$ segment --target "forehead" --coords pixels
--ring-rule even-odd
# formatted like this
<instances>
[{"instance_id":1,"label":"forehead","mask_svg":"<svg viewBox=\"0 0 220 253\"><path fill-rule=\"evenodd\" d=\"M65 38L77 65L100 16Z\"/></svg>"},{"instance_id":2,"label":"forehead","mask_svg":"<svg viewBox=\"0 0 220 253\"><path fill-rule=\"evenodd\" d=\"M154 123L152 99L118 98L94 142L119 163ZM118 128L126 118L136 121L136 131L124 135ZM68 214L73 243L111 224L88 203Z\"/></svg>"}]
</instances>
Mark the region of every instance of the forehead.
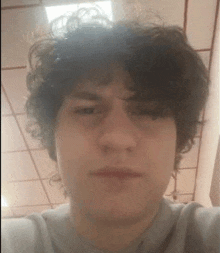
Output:
<instances>
[{"instance_id":1,"label":"forehead","mask_svg":"<svg viewBox=\"0 0 220 253\"><path fill-rule=\"evenodd\" d=\"M71 96L73 96L73 98L75 94L85 93L83 94L87 93L85 92L97 94L102 97L111 97L115 96L119 98L126 98L132 95L133 93L126 88L131 85L132 81L132 80L128 72L124 70L124 69L121 65L117 64L112 64L112 65L98 69L93 69L83 78L76 84L72 92Z\"/></svg>"}]
</instances>

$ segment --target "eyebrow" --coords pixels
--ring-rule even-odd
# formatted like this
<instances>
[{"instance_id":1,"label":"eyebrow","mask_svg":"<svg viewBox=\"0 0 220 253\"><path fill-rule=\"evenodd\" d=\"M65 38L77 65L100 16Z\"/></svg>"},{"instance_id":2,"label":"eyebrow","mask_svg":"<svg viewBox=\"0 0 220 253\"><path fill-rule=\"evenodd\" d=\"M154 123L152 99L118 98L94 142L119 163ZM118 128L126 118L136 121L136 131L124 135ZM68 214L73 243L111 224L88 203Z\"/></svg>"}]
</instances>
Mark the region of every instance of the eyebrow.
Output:
<instances>
[{"instance_id":1,"label":"eyebrow","mask_svg":"<svg viewBox=\"0 0 220 253\"><path fill-rule=\"evenodd\" d=\"M70 96L72 98L82 99L86 100L95 101L101 101L102 99L102 97L94 93L89 92L85 91L77 91L73 92Z\"/></svg>"}]
</instances>

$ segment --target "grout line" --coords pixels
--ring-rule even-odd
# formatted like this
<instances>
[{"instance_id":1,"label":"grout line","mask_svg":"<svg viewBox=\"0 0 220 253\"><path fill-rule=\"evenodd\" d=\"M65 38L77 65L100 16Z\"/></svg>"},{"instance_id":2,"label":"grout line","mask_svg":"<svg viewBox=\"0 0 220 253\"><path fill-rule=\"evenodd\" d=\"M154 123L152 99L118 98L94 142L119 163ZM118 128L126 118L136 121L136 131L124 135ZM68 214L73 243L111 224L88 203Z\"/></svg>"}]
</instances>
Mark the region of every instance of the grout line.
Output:
<instances>
[{"instance_id":1,"label":"grout line","mask_svg":"<svg viewBox=\"0 0 220 253\"><path fill-rule=\"evenodd\" d=\"M20 150L6 151L1 152L1 154L6 154L15 153L19 152L17 153L22 152L28 152L29 150L32 151L38 151L45 150L46 152L46 149L44 148L34 148L36 149L32 148L33 149L28 148L30 149Z\"/></svg>"},{"instance_id":2,"label":"grout line","mask_svg":"<svg viewBox=\"0 0 220 253\"><path fill-rule=\"evenodd\" d=\"M181 193L183 194L178 194L178 196L182 196L193 195L193 193ZM172 194L166 194L168 195L164 195L167 196L172 196Z\"/></svg>"},{"instance_id":3,"label":"grout line","mask_svg":"<svg viewBox=\"0 0 220 253\"><path fill-rule=\"evenodd\" d=\"M2 154L6 154L15 153L24 152L28 152L27 148L26 150L20 150L8 151L4 151L0 153Z\"/></svg>"},{"instance_id":4,"label":"grout line","mask_svg":"<svg viewBox=\"0 0 220 253\"><path fill-rule=\"evenodd\" d=\"M193 169L197 169L197 167L185 167L183 168L178 168L178 170L184 170Z\"/></svg>"},{"instance_id":5,"label":"grout line","mask_svg":"<svg viewBox=\"0 0 220 253\"><path fill-rule=\"evenodd\" d=\"M185 0L184 15L184 20L183 29L185 34L186 34L187 22L188 7L188 2L190 1L186 0Z\"/></svg>"},{"instance_id":6,"label":"grout line","mask_svg":"<svg viewBox=\"0 0 220 253\"><path fill-rule=\"evenodd\" d=\"M195 199L196 185L198 173L199 159L200 157L201 143L202 138L203 134L203 127L202 125L201 136L199 139L199 144L197 158L196 172L195 176L194 185L193 197L192 200L194 201ZM203 113L203 117L202 117L204 120L204 110Z\"/></svg>"},{"instance_id":7,"label":"grout line","mask_svg":"<svg viewBox=\"0 0 220 253\"><path fill-rule=\"evenodd\" d=\"M174 185L174 193L176 194L177 188L177 171L175 171ZM175 201L176 199L176 195L173 195L172 196Z\"/></svg>"},{"instance_id":8,"label":"grout line","mask_svg":"<svg viewBox=\"0 0 220 253\"><path fill-rule=\"evenodd\" d=\"M46 195L48 201L51 206L52 207L49 196L43 183L41 179L40 174L37 167L31 152L29 148L28 144L23 133L19 123L18 121L15 113L11 103L9 99L5 90L4 86L2 84L2 88L8 101L10 107L13 115L17 124L19 130L25 144L28 152L32 161L33 164L36 172L39 178L41 184Z\"/></svg>"},{"instance_id":9,"label":"grout line","mask_svg":"<svg viewBox=\"0 0 220 253\"><path fill-rule=\"evenodd\" d=\"M2 219L6 220L7 219L20 218L26 217L28 215L24 216L26 215L22 215L16 216L18 215L14 215L12 216L2 216ZM12 213L14 214L13 210Z\"/></svg>"},{"instance_id":10,"label":"grout line","mask_svg":"<svg viewBox=\"0 0 220 253\"><path fill-rule=\"evenodd\" d=\"M208 72L209 76L210 79L211 62L212 64L213 51L215 39L216 34L216 30L217 24L219 13L219 0L217 0L216 3L216 8L215 17L213 33L210 56ZM201 135L199 147L198 153L197 164L197 168L195 177L194 192L193 197L193 201L195 201L195 194L197 186L197 182L198 170L199 162L201 147L201 142L203 134L203 128L204 126L202 124L201 131ZM206 111L204 107L202 118L202 120L203 122L205 117L205 113Z\"/></svg>"},{"instance_id":11,"label":"grout line","mask_svg":"<svg viewBox=\"0 0 220 253\"><path fill-rule=\"evenodd\" d=\"M16 206L11 206L11 208L16 208L31 207L46 206L50 205L48 204L39 204L35 205L30 205ZM63 202L61 203L51 203L51 205L57 205L68 204L64 202Z\"/></svg>"},{"instance_id":12,"label":"grout line","mask_svg":"<svg viewBox=\"0 0 220 253\"><path fill-rule=\"evenodd\" d=\"M29 5L12 6L8 6L2 7L1 8L2 11L7 10L20 9L31 8L35 7L39 7L42 5L40 4L31 4Z\"/></svg>"},{"instance_id":13,"label":"grout line","mask_svg":"<svg viewBox=\"0 0 220 253\"><path fill-rule=\"evenodd\" d=\"M28 67L26 66L17 66L13 67L5 67L1 68L2 71L7 70L12 70L21 69L25 69Z\"/></svg>"},{"instance_id":14,"label":"grout line","mask_svg":"<svg viewBox=\"0 0 220 253\"><path fill-rule=\"evenodd\" d=\"M217 1L216 5L216 9L214 23L213 35L211 45L211 50L210 55L209 66L208 70L209 68L209 75L210 73L212 63L213 53L215 40L216 34L217 23L219 14L219 3L220 1L218 0Z\"/></svg>"},{"instance_id":15,"label":"grout line","mask_svg":"<svg viewBox=\"0 0 220 253\"><path fill-rule=\"evenodd\" d=\"M195 49L196 52L202 52L211 51L211 47L210 49Z\"/></svg>"},{"instance_id":16,"label":"grout line","mask_svg":"<svg viewBox=\"0 0 220 253\"><path fill-rule=\"evenodd\" d=\"M7 117L14 116L12 113L10 114L4 114L0 116L2 117ZM26 113L15 113L16 116L22 116L26 115Z\"/></svg>"},{"instance_id":17,"label":"grout line","mask_svg":"<svg viewBox=\"0 0 220 253\"><path fill-rule=\"evenodd\" d=\"M41 179L37 178L39 179L32 179L20 180L16 180L8 181L6 182L11 184L12 183L20 183L31 182L43 180L48 180L51 178L39 178Z\"/></svg>"},{"instance_id":18,"label":"grout line","mask_svg":"<svg viewBox=\"0 0 220 253\"><path fill-rule=\"evenodd\" d=\"M50 204L40 204L36 205L30 205L16 206L11 206L12 210L14 208L19 208L22 207L20 208L27 207L38 207L43 206L47 206Z\"/></svg>"}]
</instances>

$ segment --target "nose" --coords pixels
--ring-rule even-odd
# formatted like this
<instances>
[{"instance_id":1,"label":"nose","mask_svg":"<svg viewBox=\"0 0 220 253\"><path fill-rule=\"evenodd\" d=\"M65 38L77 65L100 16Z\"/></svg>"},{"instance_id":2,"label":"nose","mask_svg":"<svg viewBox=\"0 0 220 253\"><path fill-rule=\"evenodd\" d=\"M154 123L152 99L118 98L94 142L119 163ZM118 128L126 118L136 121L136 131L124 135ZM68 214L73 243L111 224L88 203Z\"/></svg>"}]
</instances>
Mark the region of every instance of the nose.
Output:
<instances>
[{"instance_id":1,"label":"nose","mask_svg":"<svg viewBox=\"0 0 220 253\"><path fill-rule=\"evenodd\" d=\"M138 140L137 131L136 127L128 116L127 113L122 110L122 109L117 108L111 112L105 119L103 122L102 126L101 135L99 139L99 144L102 149L106 152L130 152L134 150L136 148Z\"/></svg>"}]
</instances>

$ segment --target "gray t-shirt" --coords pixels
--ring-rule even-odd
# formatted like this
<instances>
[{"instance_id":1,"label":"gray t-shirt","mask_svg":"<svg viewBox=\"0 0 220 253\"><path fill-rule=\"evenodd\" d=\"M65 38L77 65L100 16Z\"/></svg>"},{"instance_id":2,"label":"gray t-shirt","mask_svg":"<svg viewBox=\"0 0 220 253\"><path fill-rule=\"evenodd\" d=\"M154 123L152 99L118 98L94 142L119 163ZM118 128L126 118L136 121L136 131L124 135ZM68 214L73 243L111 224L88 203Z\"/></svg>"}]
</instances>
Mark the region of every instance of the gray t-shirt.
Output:
<instances>
[{"instance_id":1,"label":"gray t-shirt","mask_svg":"<svg viewBox=\"0 0 220 253\"><path fill-rule=\"evenodd\" d=\"M197 203L193 202L186 205L174 203L166 199L162 199L159 211L150 228L146 229L144 233L137 239L131 243L129 247L117 252L122 253L140 253L142 252L151 253L220 253L220 207L210 208L205 208ZM92 242L76 234L74 227L71 225L69 217L69 205L64 205L54 210L49 210L41 214L35 213L24 218L4 220L2 223L2 252L5 253L66 253L99 253L108 252L99 250L92 245Z\"/></svg>"}]
</instances>

